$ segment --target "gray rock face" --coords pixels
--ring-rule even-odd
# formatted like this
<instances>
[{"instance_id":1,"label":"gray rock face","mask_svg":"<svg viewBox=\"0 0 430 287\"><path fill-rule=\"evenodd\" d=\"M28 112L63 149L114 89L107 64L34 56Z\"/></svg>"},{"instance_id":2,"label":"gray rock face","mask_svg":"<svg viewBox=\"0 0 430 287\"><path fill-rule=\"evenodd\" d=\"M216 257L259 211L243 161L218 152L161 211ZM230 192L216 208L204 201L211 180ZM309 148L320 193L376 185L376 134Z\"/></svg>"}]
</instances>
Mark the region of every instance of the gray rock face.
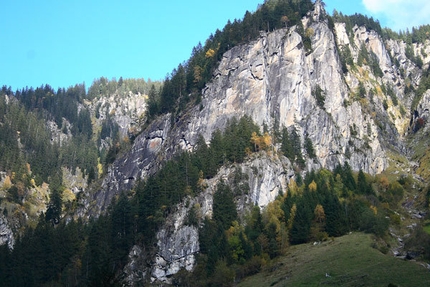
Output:
<instances>
[{"instance_id":1,"label":"gray rock face","mask_svg":"<svg viewBox=\"0 0 430 287\"><path fill-rule=\"evenodd\" d=\"M95 216L106 209L115 195L134 186L136 180L145 178L159 169L162 163L181 151L192 151L200 134L209 143L213 132L218 129L223 130L228 120L246 115L262 128L265 124L270 129L295 128L303 141L306 136L312 141L317 158L313 160L307 159L308 170L321 168L334 169L336 165L348 162L354 171L360 170L372 174L380 173L388 167L388 159L385 151L389 145L402 150L401 138L409 127L410 115L400 112L410 108L411 100L403 96L403 88L408 84L417 86L421 77L421 72L405 55L405 44L392 40L385 43L379 35L362 27L354 27L352 36L348 34L343 23L336 23L333 34L326 21L319 21L321 13L325 13L317 4L315 11L303 20L305 31L310 36L312 48L308 51L304 46L303 39L295 26L266 33L262 32L258 39L245 45L235 47L225 53L214 73L212 81L204 88L201 106L192 108L177 118L165 115L157 119L137 137L130 152L115 161L109 170L100 190L93 194L91 212ZM198 206L200 219L212 215L213 194L219 180L228 181L234 171L239 170L248 178L249 192L236 198L238 211L242 213L253 203L263 208L278 195L286 191L286 187L294 172L290 162L284 157L279 155L275 146L272 155L262 153L252 156L243 164L222 167L216 176L207 182L208 188L195 198L189 198L177 206L157 235L157 252L150 270L140 270L141 274L150 274L152 281L169 282L169 277L183 268L191 271L195 263L195 254L199 252L197 228L184 224L191 206ZM362 48L374 54L383 74L377 76L367 63L344 72L339 56L341 49L348 47L355 63ZM429 93L420 101L419 114L428 113ZM390 86L400 103L394 105L394 100L382 90ZM322 89L323 102L316 100L316 91ZM131 278L129 282L133 282L134 270L125 272ZM411 83L406 83L406 76L412 79ZM397 67L393 59L400 63Z\"/></svg>"},{"instance_id":2,"label":"gray rock face","mask_svg":"<svg viewBox=\"0 0 430 287\"><path fill-rule=\"evenodd\" d=\"M426 121L427 121L427 123L430 118L430 90L428 90L423 96L419 103L418 102L417 111L417 116L421 117L422 118Z\"/></svg>"},{"instance_id":3,"label":"gray rock face","mask_svg":"<svg viewBox=\"0 0 430 287\"><path fill-rule=\"evenodd\" d=\"M183 268L191 272L195 264L195 255L199 250L198 231L196 227L182 225L175 230L168 230L164 228L159 231L157 235L159 253L156 255L155 262L152 269L152 281L157 280L163 282L169 282L168 277L175 274ZM168 223L165 227L169 227Z\"/></svg>"},{"instance_id":4,"label":"gray rock face","mask_svg":"<svg viewBox=\"0 0 430 287\"><path fill-rule=\"evenodd\" d=\"M94 195L94 200L89 207L93 215L97 216L100 212L105 210L109 205L113 197L119 192L123 190L130 190L138 179L143 179L156 171L163 160L164 154L169 154L171 147L166 143L171 135L172 137L169 116L167 115L152 123L148 129L136 138L135 143L130 151L115 161L115 162L109 169L107 175L103 180L102 189L98 190ZM173 152L169 155L172 156Z\"/></svg>"},{"instance_id":5,"label":"gray rock face","mask_svg":"<svg viewBox=\"0 0 430 287\"><path fill-rule=\"evenodd\" d=\"M221 168L217 175L212 179L208 180L208 185L207 192L213 194L216 190L218 183L222 181L233 184L235 172L240 172L241 176L248 185L249 191L236 197L236 202L238 214L242 214L251 206L257 205L262 209L275 199L277 196L286 192L289 181L295 174L292 166L288 159L284 157L278 157L265 152L261 152L251 156L248 160L243 163ZM212 201L200 202L200 204L203 216L212 216Z\"/></svg>"},{"instance_id":6,"label":"gray rock face","mask_svg":"<svg viewBox=\"0 0 430 287\"><path fill-rule=\"evenodd\" d=\"M143 267L145 264L145 258L144 253L141 247L134 245L128 255L128 264L124 267L123 271L125 276L124 277L125 286L142 286L146 279L146 271Z\"/></svg>"},{"instance_id":7,"label":"gray rock face","mask_svg":"<svg viewBox=\"0 0 430 287\"><path fill-rule=\"evenodd\" d=\"M334 36L325 22L312 22L308 28L313 31L312 42L313 51L308 54L303 47L302 37L297 33L294 27L277 30L268 34L263 33L259 39L246 45L236 47L225 53L214 75L213 79L203 91L202 108L198 107L193 108L182 117L177 119L171 125L170 114L157 120L138 137L130 153L116 161L109 171L102 188L95 196L96 208L106 208L114 194L132 187L135 179L144 178L158 168L158 161L168 159L175 153L182 150L192 150L200 134L209 142L212 134L216 129L223 129L228 119L248 115L260 126L274 127L276 120L281 128L295 126L303 140L306 134L313 142L318 160L322 167L331 169L347 159L354 170L362 169L371 174L379 173L387 167L387 161L378 133L378 128L372 118L365 113L358 101L348 105L343 104L349 99L349 91L341 69ZM325 99L324 106L318 106L313 92L318 85L323 90Z\"/></svg>"},{"instance_id":8,"label":"gray rock face","mask_svg":"<svg viewBox=\"0 0 430 287\"><path fill-rule=\"evenodd\" d=\"M13 248L15 241L13 233L9 226L7 219L7 218L0 214L0 245L8 244L8 246L11 250Z\"/></svg>"},{"instance_id":9,"label":"gray rock face","mask_svg":"<svg viewBox=\"0 0 430 287\"><path fill-rule=\"evenodd\" d=\"M87 102L86 105L90 110L93 115L99 114L96 118L98 125L101 125L101 121L106 119L108 116L118 124L121 137L126 136L128 132L132 131L137 132L139 131L141 124L140 122L146 110L146 101L147 95L139 93L135 94L131 92L120 94L116 93L114 94L98 97L91 102Z\"/></svg>"}]
</instances>

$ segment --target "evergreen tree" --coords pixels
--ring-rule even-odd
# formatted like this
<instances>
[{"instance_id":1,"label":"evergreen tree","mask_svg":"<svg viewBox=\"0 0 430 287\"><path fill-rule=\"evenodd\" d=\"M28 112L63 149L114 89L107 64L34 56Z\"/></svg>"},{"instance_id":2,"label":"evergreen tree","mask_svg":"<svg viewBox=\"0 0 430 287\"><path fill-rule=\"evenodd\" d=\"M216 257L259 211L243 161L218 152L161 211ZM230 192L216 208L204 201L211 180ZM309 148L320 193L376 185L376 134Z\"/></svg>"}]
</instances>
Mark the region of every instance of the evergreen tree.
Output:
<instances>
[{"instance_id":1,"label":"evergreen tree","mask_svg":"<svg viewBox=\"0 0 430 287\"><path fill-rule=\"evenodd\" d=\"M229 186L222 182L218 184L217 189L213 197L213 219L217 225L221 227L224 230L228 229L233 221L237 219L236 203L235 205L233 194Z\"/></svg>"},{"instance_id":2,"label":"evergreen tree","mask_svg":"<svg viewBox=\"0 0 430 287\"><path fill-rule=\"evenodd\" d=\"M112 250L114 251L112 255L113 261L121 263L125 259L133 242L133 214L132 207L129 201L125 195L121 194L117 202L114 206L112 212L110 216L111 220L111 234Z\"/></svg>"},{"instance_id":3,"label":"evergreen tree","mask_svg":"<svg viewBox=\"0 0 430 287\"><path fill-rule=\"evenodd\" d=\"M62 212L62 193L64 189L62 186L62 175L57 172L53 175L50 188L51 188L50 201L46 212L45 219L46 221L50 221L53 224L58 224L60 220Z\"/></svg>"},{"instance_id":4,"label":"evergreen tree","mask_svg":"<svg viewBox=\"0 0 430 287\"><path fill-rule=\"evenodd\" d=\"M308 241L310 235L310 231L311 223L313 216L313 209L311 209L308 203L301 197L296 203L297 207L294 219L290 233L290 242L293 244L297 244L304 243Z\"/></svg>"},{"instance_id":5,"label":"evergreen tree","mask_svg":"<svg viewBox=\"0 0 430 287\"><path fill-rule=\"evenodd\" d=\"M154 84L153 84L148 94L148 119L150 120L154 118L159 112L159 107L158 92L157 92Z\"/></svg>"},{"instance_id":6,"label":"evergreen tree","mask_svg":"<svg viewBox=\"0 0 430 287\"><path fill-rule=\"evenodd\" d=\"M293 145L293 144L290 138L289 132L288 132L287 128L284 127L282 131L281 151L282 151L285 156L293 163L295 160Z\"/></svg>"},{"instance_id":7,"label":"evergreen tree","mask_svg":"<svg viewBox=\"0 0 430 287\"><path fill-rule=\"evenodd\" d=\"M60 192L58 190L54 190L51 194L51 199L46 212L46 221L50 221L54 224L58 224L60 220L62 203L61 196Z\"/></svg>"},{"instance_id":8,"label":"evergreen tree","mask_svg":"<svg viewBox=\"0 0 430 287\"><path fill-rule=\"evenodd\" d=\"M360 194L370 194L372 193L372 189L371 185L367 183L366 177L363 171L360 169L357 180L357 192Z\"/></svg>"},{"instance_id":9,"label":"evergreen tree","mask_svg":"<svg viewBox=\"0 0 430 287\"><path fill-rule=\"evenodd\" d=\"M348 230L347 220L345 212L345 208L341 204L336 196L332 194L328 194L323 203L323 205L326 217L326 230L329 236L340 236L345 234Z\"/></svg>"},{"instance_id":10,"label":"evergreen tree","mask_svg":"<svg viewBox=\"0 0 430 287\"><path fill-rule=\"evenodd\" d=\"M306 136L304 145L307 153L310 158L315 159L316 157L315 151L313 146L312 141L309 137Z\"/></svg>"},{"instance_id":11,"label":"evergreen tree","mask_svg":"<svg viewBox=\"0 0 430 287\"><path fill-rule=\"evenodd\" d=\"M357 187L356 184L355 180L352 173L352 170L348 162L345 162L343 166L337 166L335 169L335 174L340 174L343 183L347 189L351 191L355 191Z\"/></svg>"}]
</instances>

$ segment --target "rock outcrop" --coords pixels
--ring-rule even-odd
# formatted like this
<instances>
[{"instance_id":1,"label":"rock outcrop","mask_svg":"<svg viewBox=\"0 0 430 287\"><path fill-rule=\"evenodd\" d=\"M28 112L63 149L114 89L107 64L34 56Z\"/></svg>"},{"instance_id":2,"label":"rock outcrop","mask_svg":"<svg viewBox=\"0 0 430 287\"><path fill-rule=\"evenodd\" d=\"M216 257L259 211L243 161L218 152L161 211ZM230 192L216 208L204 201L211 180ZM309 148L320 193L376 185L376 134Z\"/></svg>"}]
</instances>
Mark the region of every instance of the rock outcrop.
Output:
<instances>
[{"instance_id":1,"label":"rock outcrop","mask_svg":"<svg viewBox=\"0 0 430 287\"><path fill-rule=\"evenodd\" d=\"M2 245L7 244L10 249L12 249L15 243L14 235L12 231L9 226L7 218L0 214L0 245Z\"/></svg>"},{"instance_id":2,"label":"rock outcrop","mask_svg":"<svg viewBox=\"0 0 430 287\"><path fill-rule=\"evenodd\" d=\"M101 126L101 122L109 117L119 126L119 133L121 137L127 136L130 133L138 133L142 124L141 122L146 111L146 101L148 96L140 93L135 94L130 91L122 94L116 93L109 95L103 95L90 102L85 103L90 110L92 115L96 117L97 126Z\"/></svg>"},{"instance_id":3,"label":"rock outcrop","mask_svg":"<svg viewBox=\"0 0 430 287\"><path fill-rule=\"evenodd\" d=\"M235 47L225 53L213 75L212 81L203 89L201 105L189 109L176 118L170 114L162 116L152 122L135 140L131 151L116 160L110 168L101 188L92 195L90 213L95 216L106 209L114 196L123 191L132 188L137 180L144 179L158 170L162 163L182 151L192 151L200 135L209 143L213 132L218 129L223 130L229 120L247 115L258 125L270 129L295 128L303 141L307 137L312 141L316 155L316 160L306 158L308 170L319 168L334 169L338 164L349 163L353 170L376 174L385 170L388 166L387 148L393 148L402 151L404 147L400 139L408 129L410 115L405 112L411 105L411 100L402 95L406 85L417 86L421 77L421 71L405 55L405 43L391 40L384 43L380 35L363 27L355 26L350 35L343 23L335 23L333 31L324 16L325 12L317 1L314 11L302 20L305 34L296 26L281 29L268 33L262 31L259 38L247 44ZM158 234L158 251L151 270L139 270L140 274L150 274L153 281L169 282L169 277L183 268L192 270L195 260L194 255L199 251L197 227L186 225L184 219L191 206L199 205L200 218L212 215L212 196L217 183L221 178L228 179L234 169L238 169L249 178L249 193L237 198L238 210L244 210L252 204L264 207L280 193L285 192L288 181L295 174L291 165L285 157L276 155L279 146L275 146L272 158L260 155L249 159L241 166L223 166L217 176L209 181L207 190L195 198L189 198L178 205ZM371 67L369 62L344 71L340 54L346 49L350 49L352 60L357 63L361 49L365 49L378 68ZM428 98L427 93L421 101L420 113L425 115ZM134 270L127 273L128 282L135 282ZM304 36L310 39L311 47L304 45ZM386 89L392 89L392 95L388 95Z\"/></svg>"},{"instance_id":4,"label":"rock outcrop","mask_svg":"<svg viewBox=\"0 0 430 287\"><path fill-rule=\"evenodd\" d=\"M172 122L170 114L156 120L137 137L130 152L117 160L111 167L101 189L94 196L94 208L104 210L109 204L114 194L131 188L136 180L143 178L152 173L158 168L161 161L171 158L173 154L183 150L192 150L200 134L208 143L213 132L218 129L222 130L230 118L248 115L261 127L265 125L271 128L295 127L303 140L307 136L312 140L320 166L331 170L338 164L348 161L352 168L374 174L383 171L387 166L387 159L384 150L384 140L380 135L380 127L366 110L366 104L353 100L355 89L361 79L354 75L343 75L335 35L330 29L325 21L312 21L304 18L305 27L311 36L312 50L307 52L303 44L303 37L295 26L261 34L260 38L248 44L235 47L225 53L214 74L213 80L204 88L201 106L193 108ZM380 54L382 69L387 70L390 58L379 42L380 38L372 34L367 36L376 39L369 42L369 49L373 49ZM372 96L379 115L389 117L382 105L383 99L377 100L377 96ZM316 88L321 88L324 98L323 103L317 103L315 92ZM365 35L357 29L354 40L367 42ZM346 43L348 37L341 33L341 26L337 25L340 42ZM390 123L386 125L392 133L399 134L394 124ZM382 84L383 79L375 79Z\"/></svg>"},{"instance_id":5,"label":"rock outcrop","mask_svg":"<svg viewBox=\"0 0 430 287\"><path fill-rule=\"evenodd\" d=\"M264 208L279 195L287 192L287 184L294 175L294 171L289 161L285 157L279 158L264 151L251 156L245 163L222 167L214 178L206 181L206 190L194 198L189 197L175 207L173 212L168 216L164 225L157 233L157 251L155 256L152 260L153 264L149 270L144 266L135 263L144 260L143 254L138 246L134 247L129 256L130 260L125 270L128 283L133 285L144 280L143 274L151 274L151 281L171 283L171 276L175 274L182 269L192 271L196 262L196 255L200 251L199 242L198 227L188 225L187 220L191 208L195 208L198 221L202 222L205 217L212 217L213 195L220 181L234 185L234 176L238 171L244 180L235 184L247 184L246 188L242 188L243 193L235 198L238 213L243 215L254 205Z\"/></svg>"}]
</instances>

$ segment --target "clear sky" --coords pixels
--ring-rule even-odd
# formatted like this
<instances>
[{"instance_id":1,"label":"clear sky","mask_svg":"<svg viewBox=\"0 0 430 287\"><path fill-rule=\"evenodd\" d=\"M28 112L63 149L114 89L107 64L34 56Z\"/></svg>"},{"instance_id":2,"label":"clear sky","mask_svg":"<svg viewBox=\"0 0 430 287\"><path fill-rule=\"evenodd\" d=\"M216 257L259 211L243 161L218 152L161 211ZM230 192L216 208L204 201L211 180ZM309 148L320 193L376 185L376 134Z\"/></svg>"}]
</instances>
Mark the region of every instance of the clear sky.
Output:
<instances>
[{"instance_id":1,"label":"clear sky","mask_svg":"<svg viewBox=\"0 0 430 287\"><path fill-rule=\"evenodd\" d=\"M246 11L254 12L264 0L218 0L214 1L182 0L127 0L123 1L113 0L0 0L1 7L0 26L0 85L12 86L13 90L28 86L38 87L43 84L49 84L54 88L65 87L84 82L88 88L95 78L104 77L142 78L156 80L162 79L176 67L190 57L192 49L199 41L203 44L210 34L224 27L228 20L242 19ZM358 12L380 19L382 26L388 25L395 30L430 23L426 16L430 14L428 0L325 0L327 12L331 14L334 9L349 15Z\"/></svg>"}]
</instances>

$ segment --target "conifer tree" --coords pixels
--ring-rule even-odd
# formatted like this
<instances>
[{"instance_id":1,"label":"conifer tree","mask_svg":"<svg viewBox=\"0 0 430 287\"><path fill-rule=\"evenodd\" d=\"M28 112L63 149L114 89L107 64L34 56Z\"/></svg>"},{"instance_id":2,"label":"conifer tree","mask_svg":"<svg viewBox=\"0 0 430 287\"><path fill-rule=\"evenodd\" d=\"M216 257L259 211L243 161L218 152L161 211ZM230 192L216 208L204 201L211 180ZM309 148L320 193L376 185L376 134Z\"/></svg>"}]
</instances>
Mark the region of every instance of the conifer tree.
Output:
<instances>
[{"instance_id":1,"label":"conifer tree","mask_svg":"<svg viewBox=\"0 0 430 287\"><path fill-rule=\"evenodd\" d=\"M233 221L236 220L237 216L236 206L234 200L233 194L229 186L222 182L218 184L216 192L214 193L213 204L213 219L216 223L218 225L224 230L228 229Z\"/></svg>"},{"instance_id":2,"label":"conifer tree","mask_svg":"<svg viewBox=\"0 0 430 287\"><path fill-rule=\"evenodd\" d=\"M360 194L370 194L372 193L372 189L371 185L367 183L366 177L363 171L360 169L357 180L357 192Z\"/></svg>"},{"instance_id":3,"label":"conifer tree","mask_svg":"<svg viewBox=\"0 0 430 287\"><path fill-rule=\"evenodd\" d=\"M293 244L298 244L307 242L309 238L310 232L311 222L313 217L313 213L308 203L302 198L297 201L296 206L294 220L291 227L290 232L290 242Z\"/></svg>"}]
</instances>

